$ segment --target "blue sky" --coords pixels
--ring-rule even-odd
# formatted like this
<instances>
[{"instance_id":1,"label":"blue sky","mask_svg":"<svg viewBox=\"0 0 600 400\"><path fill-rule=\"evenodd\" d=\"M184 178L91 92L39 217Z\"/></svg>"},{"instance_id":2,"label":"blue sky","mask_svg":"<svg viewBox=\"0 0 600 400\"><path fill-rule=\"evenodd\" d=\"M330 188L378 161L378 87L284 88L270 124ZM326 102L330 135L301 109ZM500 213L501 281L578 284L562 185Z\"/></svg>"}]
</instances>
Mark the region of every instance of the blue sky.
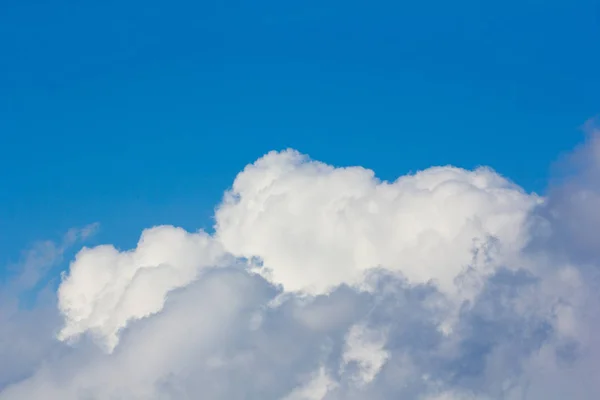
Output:
<instances>
[{"instance_id":1,"label":"blue sky","mask_svg":"<svg viewBox=\"0 0 600 400\"><path fill-rule=\"evenodd\" d=\"M290 1L159 2L155 1L49 2L4 0L0 6L0 264L17 259L19 251L38 239L57 239L69 228L99 221L101 228L94 241L132 246L143 227L167 223L191 229L210 226L213 208L240 169L269 150L290 147L334 165L361 165L375 170L384 180L433 165L452 164L469 168L482 164L489 165L529 190L543 191L552 162L582 139L581 125L599 112L600 74L600 25L597 1L416 2Z\"/></svg>"}]
</instances>

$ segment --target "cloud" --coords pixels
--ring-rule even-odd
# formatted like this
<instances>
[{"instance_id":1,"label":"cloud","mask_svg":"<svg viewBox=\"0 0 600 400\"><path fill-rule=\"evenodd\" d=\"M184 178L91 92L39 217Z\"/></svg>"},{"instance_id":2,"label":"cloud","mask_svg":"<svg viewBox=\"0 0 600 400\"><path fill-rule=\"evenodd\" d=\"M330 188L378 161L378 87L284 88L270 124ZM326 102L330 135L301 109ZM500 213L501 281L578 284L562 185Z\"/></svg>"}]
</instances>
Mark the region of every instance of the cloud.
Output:
<instances>
[{"instance_id":1,"label":"cloud","mask_svg":"<svg viewBox=\"0 0 600 400\"><path fill-rule=\"evenodd\" d=\"M31 289L46 275L49 269L61 261L65 252L79 242L86 240L96 232L99 226L97 222L81 228L73 228L63 235L61 241L57 243L48 240L35 243L32 247L22 254L22 259L15 265L8 267L14 273L10 280L10 284L4 286L3 291L9 290L16 292Z\"/></svg>"},{"instance_id":2,"label":"cloud","mask_svg":"<svg viewBox=\"0 0 600 400\"><path fill-rule=\"evenodd\" d=\"M187 285L196 278L201 268L218 265L223 254L218 244L203 232L190 234L182 229L169 226L162 226L144 230L136 248L132 251L120 252L112 246L101 246L90 249L83 249L78 253L58 291L58 306L65 319L65 325L58 335L60 340L70 339L88 331L96 336L108 350L112 351L118 342L117 334L130 320L143 318L160 311L163 307L166 295L172 290Z\"/></svg>"},{"instance_id":3,"label":"cloud","mask_svg":"<svg viewBox=\"0 0 600 400\"><path fill-rule=\"evenodd\" d=\"M99 225L93 224L82 228L71 229L58 242L48 241L40 241L24 252L19 262L7 268L12 273L0 288L0 361L0 388L16 379L21 379L34 372L39 363L55 346L53 333L55 328L61 323L54 296L51 290L51 285L44 282L52 268L61 262L65 252L78 243L85 240L95 232ZM37 288L37 294L33 291Z\"/></svg>"},{"instance_id":4,"label":"cloud","mask_svg":"<svg viewBox=\"0 0 600 400\"><path fill-rule=\"evenodd\" d=\"M365 270L379 266L401 272L416 284L436 280L441 289L450 292L455 290L453 281L471 261L474 242L484 243L491 236L502 244L505 258L519 251L528 237L523 225L529 212L541 199L527 193L486 167L471 171L450 167L438 167L401 177L392 183L379 181L372 171L360 167L336 168L312 160L292 150L279 153L271 152L240 173L216 213L216 236L228 252L240 257L261 259L260 269L268 279L290 291L305 291L313 294L322 293L340 284L360 281Z\"/></svg>"},{"instance_id":5,"label":"cloud","mask_svg":"<svg viewBox=\"0 0 600 400\"><path fill-rule=\"evenodd\" d=\"M146 229L135 249L120 251L109 245L82 249L71 263L52 302L57 308L33 310L50 321L39 337L41 347L22 374L0 378L0 399L195 399L354 400L402 398L419 400L556 399L595 399L600 388L594 373L600 369L600 288L598 239L600 200L597 173L600 169L600 142L592 135L586 146L574 153L569 164L578 166L575 172L550 188L545 198L527 192L487 167L470 171L452 167L435 167L388 182L378 180L373 172L360 167L338 168L317 162L293 150L269 153L241 171L215 211L215 233L189 232L168 225ZM35 324L26 326L10 323L10 337L35 330ZM63 342L52 340L54 331Z\"/></svg>"}]
</instances>

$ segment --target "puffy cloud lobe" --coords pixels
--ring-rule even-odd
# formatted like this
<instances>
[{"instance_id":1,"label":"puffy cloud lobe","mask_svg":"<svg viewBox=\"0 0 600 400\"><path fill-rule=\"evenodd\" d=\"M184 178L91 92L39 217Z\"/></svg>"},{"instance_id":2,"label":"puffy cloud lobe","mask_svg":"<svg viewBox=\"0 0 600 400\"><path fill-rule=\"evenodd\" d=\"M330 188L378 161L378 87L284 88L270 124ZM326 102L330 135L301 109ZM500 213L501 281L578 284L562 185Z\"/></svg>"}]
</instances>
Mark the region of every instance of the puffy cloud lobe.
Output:
<instances>
[{"instance_id":1,"label":"puffy cloud lobe","mask_svg":"<svg viewBox=\"0 0 600 400\"><path fill-rule=\"evenodd\" d=\"M89 331L97 337L111 352L118 343L118 333L129 321L146 317L160 311L163 307L166 296L171 290L185 286L196 279L201 268L218 264L223 254L219 246L204 232L190 234L182 229L168 226L163 226L145 230L135 250L120 252L112 246L101 246L80 251L71 265L69 273L64 279L58 291L58 302L59 308L65 319L65 325L59 334L59 339L64 340L70 339Z\"/></svg>"},{"instance_id":2,"label":"puffy cloud lobe","mask_svg":"<svg viewBox=\"0 0 600 400\"><path fill-rule=\"evenodd\" d=\"M191 233L172 227L160 227L145 231L136 249L122 253L107 245L78 253L58 292L58 304L65 320L61 338L72 339L89 332L112 351L111 355L97 351L85 340L40 364L38 372L0 391L0 399L42 398L89 399L172 399L201 398L219 399L354 400L402 398L424 400L550 399L595 399L600 388L593 374L600 368L598 264L592 238L600 203L589 197L585 207L575 207L569 194L596 190L588 167L542 199L528 193L486 168L470 171L449 167L432 168L391 182L380 182L364 168L336 168L314 161L294 151L268 154L240 173L217 210L215 234ZM583 153L593 161L597 154L588 147ZM258 275L236 264L245 261ZM559 240L574 231L573 240Z\"/></svg>"},{"instance_id":3,"label":"puffy cloud lobe","mask_svg":"<svg viewBox=\"0 0 600 400\"><path fill-rule=\"evenodd\" d=\"M473 249L478 240L483 244L490 236L497 238L507 255L520 250L527 239L524 224L529 211L540 201L485 167L470 171L449 167L432 168L413 175L404 176L392 183L377 181L372 171L360 167L336 168L312 160L292 150L279 153L272 152L248 167L239 174L216 214L216 235L227 251L237 256L260 260L262 271L268 279L290 291L305 291L313 294L326 292L339 284L360 282L365 271L378 266L401 272L413 282L422 283L435 280L444 291L455 291L453 280L471 263Z\"/></svg>"}]
</instances>

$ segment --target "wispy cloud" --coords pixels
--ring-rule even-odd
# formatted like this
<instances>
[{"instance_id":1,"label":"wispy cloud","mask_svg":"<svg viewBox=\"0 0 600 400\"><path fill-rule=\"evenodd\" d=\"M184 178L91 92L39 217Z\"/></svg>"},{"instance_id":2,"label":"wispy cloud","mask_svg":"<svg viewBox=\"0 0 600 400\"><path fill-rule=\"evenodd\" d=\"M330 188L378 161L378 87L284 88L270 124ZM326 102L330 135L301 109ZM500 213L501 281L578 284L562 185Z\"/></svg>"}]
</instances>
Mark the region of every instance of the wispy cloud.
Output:
<instances>
[{"instance_id":1,"label":"wispy cloud","mask_svg":"<svg viewBox=\"0 0 600 400\"><path fill-rule=\"evenodd\" d=\"M20 379L34 372L51 349L56 347L54 332L61 322L60 316L56 307L55 295L43 287L38 287L51 269L62 261L66 251L93 235L98 228L98 224L91 224L82 228L71 228L59 242L41 241L33 244L31 248L23 252L21 260L8 268L12 273L0 287L0 361L0 388L16 379ZM20 301L24 296L32 297L33 306L24 309Z\"/></svg>"}]
</instances>

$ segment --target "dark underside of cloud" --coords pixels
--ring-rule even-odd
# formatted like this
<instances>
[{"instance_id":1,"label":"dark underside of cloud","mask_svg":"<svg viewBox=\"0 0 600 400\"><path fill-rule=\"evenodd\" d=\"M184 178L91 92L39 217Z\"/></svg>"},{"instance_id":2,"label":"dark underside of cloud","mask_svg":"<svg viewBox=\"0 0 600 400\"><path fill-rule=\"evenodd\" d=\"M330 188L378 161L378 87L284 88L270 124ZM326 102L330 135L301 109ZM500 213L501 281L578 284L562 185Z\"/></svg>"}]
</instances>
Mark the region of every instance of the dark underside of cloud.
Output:
<instances>
[{"instance_id":1,"label":"dark underside of cloud","mask_svg":"<svg viewBox=\"0 0 600 400\"><path fill-rule=\"evenodd\" d=\"M354 400L397 399L452 400L471 399L596 400L600 391L600 275L600 141L593 134L584 147L573 153L569 162L575 171L550 188L544 197L530 194L486 167L470 171L449 167L435 167L388 182L378 181L373 172L360 167L334 168L293 151L271 152L242 170L216 210L215 233L189 232L168 225L145 229L136 248L122 252L109 245L82 249L70 264L57 291L40 289L34 304L24 307L18 300L22 292L30 290L67 247L90 234L90 228L70 232L63 243L47 247L43 257L25 257L20 275L0 289L0 399L159 399Z\"/></svg>"}]
</instances>

